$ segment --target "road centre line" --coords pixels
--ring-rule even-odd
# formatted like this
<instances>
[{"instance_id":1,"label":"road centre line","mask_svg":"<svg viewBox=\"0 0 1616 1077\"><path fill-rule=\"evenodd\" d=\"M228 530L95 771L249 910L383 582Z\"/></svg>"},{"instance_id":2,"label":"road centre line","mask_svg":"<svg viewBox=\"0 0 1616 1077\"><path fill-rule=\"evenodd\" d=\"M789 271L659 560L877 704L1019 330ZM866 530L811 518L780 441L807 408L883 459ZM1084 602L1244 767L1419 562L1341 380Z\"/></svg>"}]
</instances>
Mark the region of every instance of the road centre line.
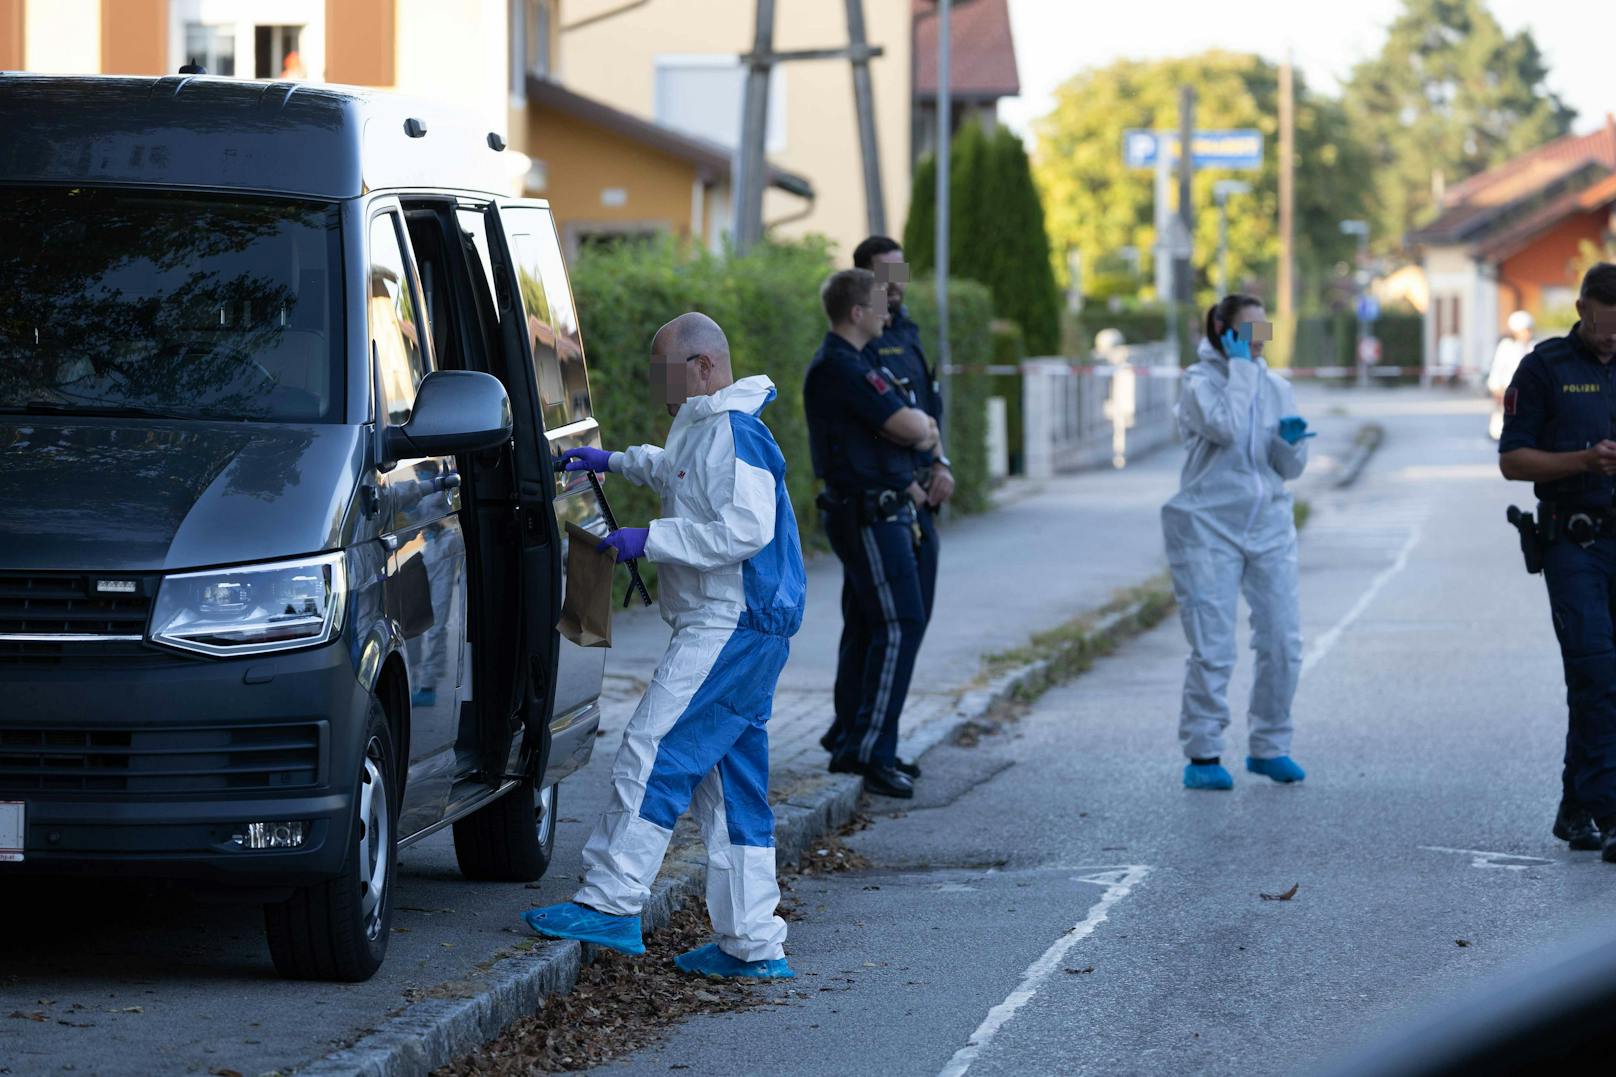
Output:
<instances>
[{"instance_id":1,"label":"road centre line","mask_svg":"<svg viewBox=\"0 0 1616 1077\"><path fill-rule=\"evenodd\" d=\"M1411 553L1422 537L1423 526L1416 522L1410 529L1408 536L1393 562L1378 575L1344 616L1322 635L1304 657L1300 674L1305 676L1309 670L1326 656L1343 634L1367 609L1382 589L1407 566Z\"/></svg>"},{"instance_id":2,"label":"road centre line","mask_svg":"<svg viewBox=\"0 0 1616 1077\"><path fill-rule=\"evenodd\" d=\"M1472 868L1522 871L1534 867L1553 864L1554 860L1524 855L1468 849L1432 846L1420 846L1420 850L1472 856ZM1518 861L1515 863L1505 863L1501 861Z\"/></svg>"},{"instance_id":3,"label":"road centre line","mask_svg":"<svg viewBox=\"0 0 1616 1077\"><path fill-rule=\"evenodd\" d=\"M939 1073L939 1077L963 1077L1000 1028L1012 1018L1017 1011L1034 997L1044 982L1057 969L1068 952L1079 942L1093 933L1107 918L1111 907L1131 893L1133 889L1150 871L1149 865L1129 865L1079 877L1076 881L1105 885L1106 891L1089 910L1086 916L1058 939L1025 972L1016 989L1002 1002L993 1008L970 1037L966 1045L958 1050Z\"/></svg>"}]
</instances>

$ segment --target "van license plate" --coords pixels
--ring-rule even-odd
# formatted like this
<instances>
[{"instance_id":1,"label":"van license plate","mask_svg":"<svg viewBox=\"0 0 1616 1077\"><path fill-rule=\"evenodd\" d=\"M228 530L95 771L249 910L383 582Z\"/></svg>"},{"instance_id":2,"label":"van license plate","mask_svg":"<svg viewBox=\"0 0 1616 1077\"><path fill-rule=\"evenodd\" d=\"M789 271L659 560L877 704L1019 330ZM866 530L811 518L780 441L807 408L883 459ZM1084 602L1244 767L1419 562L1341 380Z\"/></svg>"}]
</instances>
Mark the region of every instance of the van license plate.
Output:
<instances>
[{"instance_id":1,"label":"van license plate","mask_svg":"<svg viewBox=\"0 0 1616 1077\"><path fill-rule=\"evenodd\" d=\"M24 861L25 805L21 802L0 802L0 862L20 862Z\"/></svg>"}]
</instances>

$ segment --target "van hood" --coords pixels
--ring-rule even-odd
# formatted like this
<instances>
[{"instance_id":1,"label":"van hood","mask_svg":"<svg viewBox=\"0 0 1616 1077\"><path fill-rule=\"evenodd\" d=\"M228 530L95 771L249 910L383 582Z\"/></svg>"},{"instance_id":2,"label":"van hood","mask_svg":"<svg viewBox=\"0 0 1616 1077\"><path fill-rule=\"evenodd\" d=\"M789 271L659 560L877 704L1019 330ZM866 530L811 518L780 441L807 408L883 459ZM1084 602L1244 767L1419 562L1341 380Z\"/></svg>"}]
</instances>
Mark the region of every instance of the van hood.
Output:
<instances>
[{"instance_id":1,"label":"van hood","mask_svg":"<svg viewBox=\"0 0 1616 1077\"><path fill-rule=\"evenodd\" d=\"M143 571L176 570L311 554L341 547L367 445L362 426L171 422L28 416L0 421L0 570Z\"/></svg>"}]
</instances>

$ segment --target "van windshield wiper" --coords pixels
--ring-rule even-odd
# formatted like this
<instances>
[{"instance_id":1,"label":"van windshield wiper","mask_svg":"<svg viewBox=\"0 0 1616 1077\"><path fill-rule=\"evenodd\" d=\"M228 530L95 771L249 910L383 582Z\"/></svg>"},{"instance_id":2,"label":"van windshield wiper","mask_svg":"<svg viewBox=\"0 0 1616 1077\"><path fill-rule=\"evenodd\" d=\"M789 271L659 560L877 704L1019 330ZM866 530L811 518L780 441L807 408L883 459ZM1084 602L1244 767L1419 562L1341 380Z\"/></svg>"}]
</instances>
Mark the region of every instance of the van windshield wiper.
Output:
<instances>
[{"instance_id":1,"label":"van windshield wiper","mask_svg":"<svg viewBox=\"0 0 1616 1077\"><path fill-rule=\"evenodd\" d=\"M21 405L0 406L0 414L30 414L75 415L102 417L149 418L186 418L191 417L183 414L131 405L68 404L49 401L30 401Z\"/></svg>"}]
</instances>

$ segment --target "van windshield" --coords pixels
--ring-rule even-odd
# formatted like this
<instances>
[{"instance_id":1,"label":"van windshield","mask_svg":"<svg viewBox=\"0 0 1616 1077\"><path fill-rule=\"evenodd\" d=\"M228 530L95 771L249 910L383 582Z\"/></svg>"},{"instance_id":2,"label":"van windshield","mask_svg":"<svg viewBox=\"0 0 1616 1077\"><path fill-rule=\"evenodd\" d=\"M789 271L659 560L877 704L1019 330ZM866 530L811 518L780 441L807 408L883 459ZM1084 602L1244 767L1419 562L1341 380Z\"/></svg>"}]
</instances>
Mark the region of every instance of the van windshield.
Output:
<instances>
[{"instance_id":1,"label":"van windshield","mask_svg":"<svg viewBox=\"0 0 1616 1077\"><path fill-rule=\"evenodd\" d=\"M0 188L0 413L147 415L187 419L277 422L339 422L344 416L343 303L338 210L332 204L119 189Z\"/></svg>"}]
</instances>

